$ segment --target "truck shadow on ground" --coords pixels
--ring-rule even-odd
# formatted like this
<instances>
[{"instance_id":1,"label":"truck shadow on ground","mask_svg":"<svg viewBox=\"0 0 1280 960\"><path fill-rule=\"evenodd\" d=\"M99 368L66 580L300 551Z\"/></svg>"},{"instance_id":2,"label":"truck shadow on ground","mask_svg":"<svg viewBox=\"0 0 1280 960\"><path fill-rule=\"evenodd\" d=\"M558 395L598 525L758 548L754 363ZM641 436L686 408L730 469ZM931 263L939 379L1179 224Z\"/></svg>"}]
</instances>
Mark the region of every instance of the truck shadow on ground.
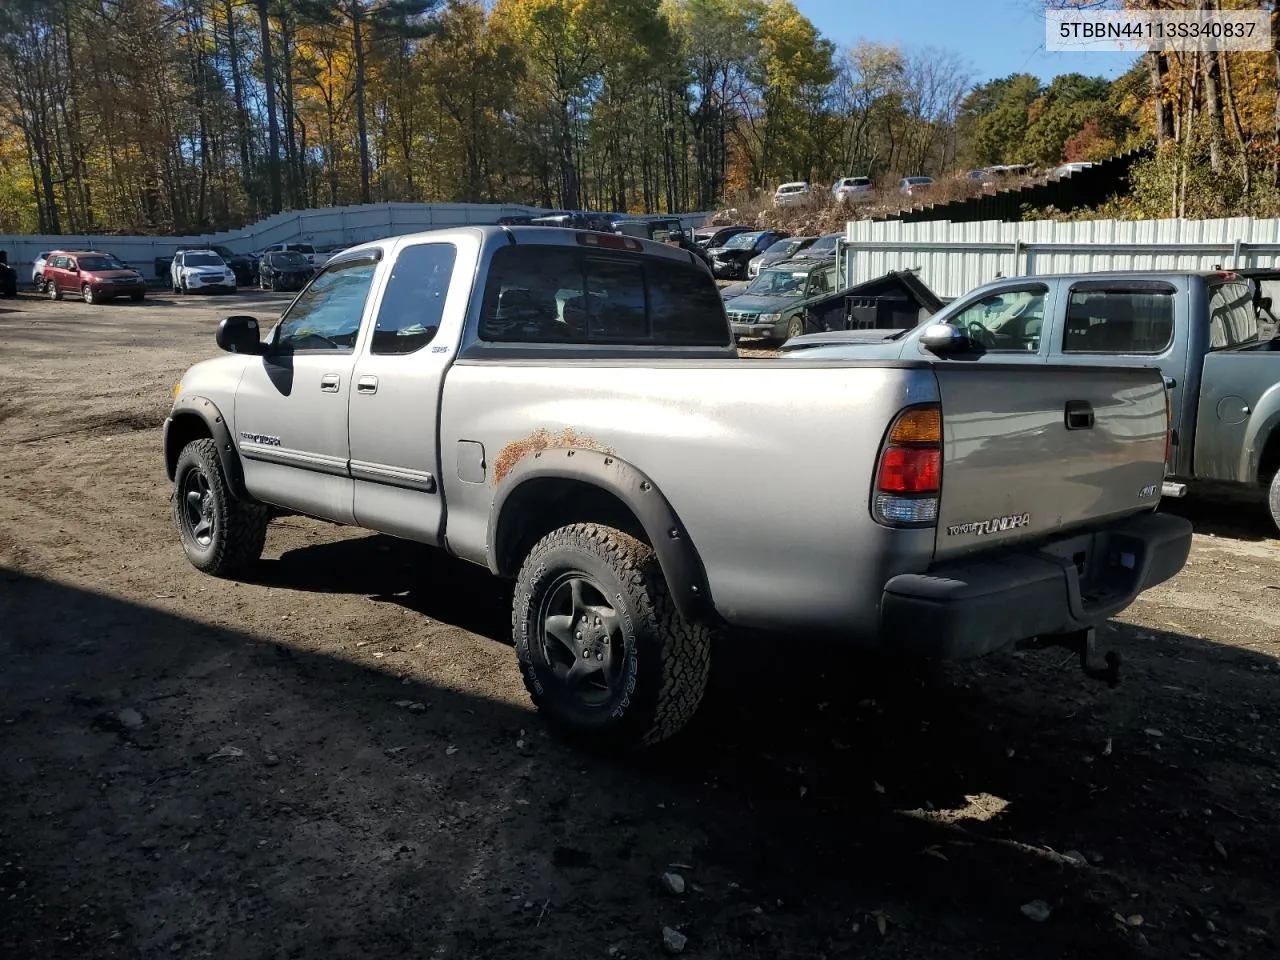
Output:
<instances>
[{"instance_id":1,"label":"truck shadow on ground","mask_svg":"<svg viewBox=\"0 0 1280 960\"><path fill-rule=\"evenodd\" d=\"M712 928L750 937L775 935L807 957L838 944L851 949L877 910L931 938L937 921L962 944L977 927L1035 956L1154 942L1191 944L1210 923L1262 931L1274 930L1280 835L1273 799L1280 790L1280 766L1269 729L1280 716L1274 690L1280 667L1273 658L1173 633L1114 625L1101 638L1126 656L1125 680L1116 692L1084 678L1064 651L998 655L975 664L910 670L797 637L730 636L719 641L713 682L703 709L684 737L647 754L623 760L584 760L555 748L563 763L586 764L577 788L603 811L615 808L615 791L665 804L611 815L632 856L654 855L659 846L677 861L696 861L700 875L728 878L769 906L767 922L721 903ZM258 582L295 589L363 593L508 645L510 588L476 567L392 538L369 536L294 550L263 566ZM1050 950L1018 909L1041 898L1062 918ZM597 836L570 840L561 859L613 870ZM843 915L844 933L829 925L820 939L806 923L815 910L826 922Z\"/></svg>"},{"instance_id":2,"label":"truck shadow on ground","mask_svg":"<svg viewBox=\"0 0 1280 960\"><path fill-rule=\"evenodd\" d=\"M1265 502L1228 493L1217 497L1192 491L1186 498L1162 500L1160 509L1192 521L1196 533L1250 541L1263 541L1280 537L1270 516Z\"/></svg>"}]
</instances>

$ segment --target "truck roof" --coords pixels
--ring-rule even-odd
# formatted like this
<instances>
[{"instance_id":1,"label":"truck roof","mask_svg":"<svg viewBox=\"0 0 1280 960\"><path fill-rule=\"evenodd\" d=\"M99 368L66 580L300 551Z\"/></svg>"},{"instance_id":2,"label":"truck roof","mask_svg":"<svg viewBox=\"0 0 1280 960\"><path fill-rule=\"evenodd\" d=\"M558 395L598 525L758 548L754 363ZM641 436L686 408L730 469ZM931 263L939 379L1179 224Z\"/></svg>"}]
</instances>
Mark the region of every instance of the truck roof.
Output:
<instances>
[{"instance_id":1,"label":"truck roof","mask_svg":"<svg viewBox=\"0 0 1280 960\"><path fill-rule=\"evenodd\" d=\"M1002 277L971 288L965 295L990 288L1003 287L1013 283L1046 282L1056 280L1074 280L1078 279L1097 280L1166 280L1171 281L1190 277L1213 278L1227 278L1231 276L1239 276L1243 279L1243 275L1231 270L1212 270L1172 269L1170 270L1129 270L1064 272Z\"/></svg>"},{"instance_id":2,"label":"truck roof","mask_svg":"<svg viewBox=\"0 0 1280 960\"><path fill-rule=\"evenodd\" d=\"M429 242L449 235L466 234L480 237L483 242L497 240L518 245L550 245L569 246L592 245L585 237L600 238L602 249L623 249L685 263L702 264L689 251L664 243L610 233L568 228L515 225L493 226L486 225L445 228L395 236L354 245L341 251L341 257L345 259L365 251L417 240Z\"/></svg>"}]
</instances>

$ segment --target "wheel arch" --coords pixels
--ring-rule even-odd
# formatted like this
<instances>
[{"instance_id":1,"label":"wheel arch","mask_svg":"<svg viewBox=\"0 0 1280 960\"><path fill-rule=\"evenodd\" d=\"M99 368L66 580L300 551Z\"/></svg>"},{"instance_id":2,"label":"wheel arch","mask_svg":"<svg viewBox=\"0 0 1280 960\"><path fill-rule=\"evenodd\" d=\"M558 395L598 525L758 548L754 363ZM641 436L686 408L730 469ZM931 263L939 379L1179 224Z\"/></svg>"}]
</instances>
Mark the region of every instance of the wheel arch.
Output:
<instances>
[{"instance_id":1,"label":"wheel arch","mask_svg":"<svg viewBox=\"0 0 1280 960\"><path fill-rule=\"evenodd\" d=\"M1269 484L1277 469L1280 469L1280 383L1269 388L1256 402L1250 417L1241 451L1240 463L1238 469L1238 481L1248 484Z\"/></svg>"},{"instance_id":2,"label":"wheel arch","mask_svg":"<svg viewBox=\"0 0 1280 960\"><path fill-rule=\"evenodd\" d=\"M486 555L490 570L498 576L514 577L530 548L549 532L572 523L592 522L615 527L648 543L654 550L674 602L681 615L690 621L707 621L715 615L703 564L692 540L669 501L643 471L616 456L595 450L569 447L548 449L526 454L500 481L490 511Z\"/></svg>"},{"instance_id":3,"label":"wheel arch","mask_svg":"<svg viewBox=\"0 0 1280 960\"><path fill-rule=\"evenodd\" d=\"M242 467L225 418L215 404L204 396L182 395L176 403L164 427L164 449L166 473L170 482L174 480L177 462L182 450L193 441L206 438L214 439L228 484L234 495L241 499L250 499L245 487Z\"/></svg>"}]
</instances>

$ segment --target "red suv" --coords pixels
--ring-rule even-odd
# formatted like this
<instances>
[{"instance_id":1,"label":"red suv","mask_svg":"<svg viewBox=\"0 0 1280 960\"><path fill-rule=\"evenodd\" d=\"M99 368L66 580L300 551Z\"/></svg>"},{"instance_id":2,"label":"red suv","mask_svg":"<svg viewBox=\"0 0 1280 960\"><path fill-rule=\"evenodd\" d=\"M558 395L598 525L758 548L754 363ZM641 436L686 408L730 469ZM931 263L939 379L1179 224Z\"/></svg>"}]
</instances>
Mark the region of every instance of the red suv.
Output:
<instances>
[{"instance_id":1,"label":"red suv","mask_svg":"<svg viewBox=\"0 0 1280 960\"><path fill-rule=\"evenodd\" d=\"M49 256L43 272L43 290L51 299L60 300L66 294L79 295L87 303L97 303L128 295L133 301L141 301L145 297L146 283L140 272L126 266L113 255L94 251L54 251Z\"/></svg>"}]
</instances>

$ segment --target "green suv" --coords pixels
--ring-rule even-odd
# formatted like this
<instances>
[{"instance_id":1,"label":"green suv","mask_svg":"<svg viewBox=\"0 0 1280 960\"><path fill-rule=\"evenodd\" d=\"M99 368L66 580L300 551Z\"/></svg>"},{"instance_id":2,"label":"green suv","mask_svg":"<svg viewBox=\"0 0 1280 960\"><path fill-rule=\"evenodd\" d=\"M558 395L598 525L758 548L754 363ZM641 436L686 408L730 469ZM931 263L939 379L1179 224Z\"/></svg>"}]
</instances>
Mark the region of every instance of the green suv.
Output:
<instances>
[{"instance_id":1,"label":"green suv","mask_svg":"<svg viewBox=\"0 0 1280 960\"><path fill-rule=\"evenodd\" d=\"M736 338L762 338L777 342L803 334L805 330L805 308L814 301L828 296L837 290L837 266L834 260L794 260L773 265L761 271L742 294L726 302L725 307Z\"/></svg>"}]
</instances>

